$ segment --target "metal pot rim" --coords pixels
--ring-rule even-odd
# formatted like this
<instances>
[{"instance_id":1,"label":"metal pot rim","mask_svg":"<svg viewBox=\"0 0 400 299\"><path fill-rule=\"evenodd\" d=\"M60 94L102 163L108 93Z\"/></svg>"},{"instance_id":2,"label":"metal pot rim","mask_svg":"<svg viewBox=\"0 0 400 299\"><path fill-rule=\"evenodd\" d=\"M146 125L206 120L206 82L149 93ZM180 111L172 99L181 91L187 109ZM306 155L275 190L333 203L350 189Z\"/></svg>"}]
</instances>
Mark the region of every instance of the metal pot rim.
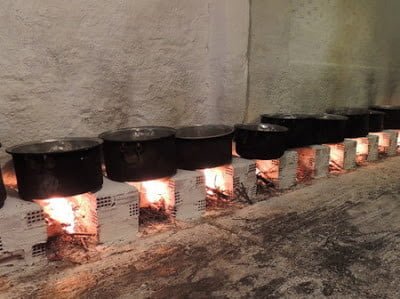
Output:
<instances>
[{"instance_id":1,"label":"metal pot rim","mask_svg":"<svg viewBox=\"0 0 400 299\"><path fill-rule=\"evenodd\" d=\"M161 138L170 137L175 135L176 131L174 128L165 126L140 126L136 127L129 127L107 131L100 134L98 137L106 141L117 142L131 142L144 141L155 140ZM145 131L153 131L154 134L146 134L134 136L132 135L128 137L122 137L122 136L118 138L118 134L128 133L129 132L135 132L139 133L140 132L145 133Z\"/></svg>"},{"instance_id":2,"label":"metal pot rim","mask_svg":"<svg viewBox=\"0 0 400 299\"><path fill-rule=\"evenodd\" d=\"M233 133L235 129L231 126L218 124L210 124L206 125L198 124L188 126L181 126L177 128L176 138L179 139L196 140L222 137L227 136ZM201 134L201 129L213 131L214 130L215 132L211 134ZM198 135L189 133L196 133L197 130Z\"/></svg>"},{"instance_id":3,"label":"metal pot rim","mask_svg":"<svg viewBox=\"0 0 400 299\"><path fill-rule=\"evenodd\" d=\"M6 148L6 152L12 155L16 154L20 154L22 155L26 154L31 155L42 155L47 154L45 155L58 154L69 153L88 150L101 145L104 141L102 139L94 137L67 137L65 138L58 138L41 140L37 141L33 141L16 145L11 147ZM84 142L87 141L87 144L75 148L51 151L38 149L32 152L33 147L47 144L53 142Z\"/></svg>"},{"instance_id":4,"label":"metal pot rim","mask_svg":"<svg viewBox=\"0 0 400 299\"><path fill-rule=\"evenodd\" d=\"M326 114L322 114L316 117L316 119L321 120L340 120L347 121L348 119L348 117L343 115L334 114L324 113Z\"/></svg>"},{"instance_id":5,"label":"metal pot rim","mask_svg":"<svg viewBox=\"0 0 400 299\"><path fill-rule=\"evenodd\" d=\"M258 124L238 124L234 125L235 129L240 129L250 131L259 132L274 133L287 132L289 129L286 127L274 124L264 123L260 123Z\"/></svg>"},{"instance_id":6,"label":"metal pot rim","mask_svg":"<svg viewBox=\"0 0 400 299\"><path fill-rule=\"evenodd\" d=\"M373 109L377 109L390 110L400 110L400 106L396 105L374 105L369 108Z\"/></svg>"},{"instance_id":7,"label":"metal pot rim","mask_svg":"<svg viewBox=\"0 0 400 299\"><path fill-rule=\"evenodd\" d=\"M274 113L270 114L266 113L268 114L261 114L261 117L273 118L276 119L310 119L314 118L319 114L309 113Z\"/></svg>"},{"instance_id":8,"label":"metal pot rim","mask_svg":"<svg viewBox=\"0 0 400 299\"><path fill-rule=\"evenodd\" d=\"M369 115L369 111L367 108L355 107L341 107L339 108L335 108L329 109L328 108L327 113L331 114L335 114L347 116L360 115Z\"/></svg>"},{"instance_id":9,"label":"metal pot rim","mask_svg":"<svg viewBox=\"0 0 400 299\"><path fill-rule=\"evenodd\" d=\"M372 115L370 114L381 115L385 115L385 112L377 110L369 110L369 114ZM400 110L400 107L399 108Z\"/></svg>"}]
</instances>

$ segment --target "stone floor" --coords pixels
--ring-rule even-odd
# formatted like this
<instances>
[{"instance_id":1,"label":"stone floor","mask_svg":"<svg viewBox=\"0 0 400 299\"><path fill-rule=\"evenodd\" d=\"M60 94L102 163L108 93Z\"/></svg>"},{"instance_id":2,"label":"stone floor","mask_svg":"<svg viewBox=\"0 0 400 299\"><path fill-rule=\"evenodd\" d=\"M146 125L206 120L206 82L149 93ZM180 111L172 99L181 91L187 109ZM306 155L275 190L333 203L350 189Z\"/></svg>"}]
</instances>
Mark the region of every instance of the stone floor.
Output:
<instances>
[{"instance_id":1,"label":"stone floor","mask_svg":"<svg viewBox=\"0 0 400 299\"><path fill-rule=\"evenodd\" d=\"M80 265L70 265L63 263L54 263L41 270L26 269L21 273L0 277L0 298L113 298L274 298L283 297L300 298L305 297L400 298L400 156L360 168L349 173L315 181L309 185L245 208L235 210L228 215L220 217L206 217L198 223L191 225L184 225L163 233L143 238L136 243L113 252L105 251L96 259Z\"/></svg>"}]
</instances>

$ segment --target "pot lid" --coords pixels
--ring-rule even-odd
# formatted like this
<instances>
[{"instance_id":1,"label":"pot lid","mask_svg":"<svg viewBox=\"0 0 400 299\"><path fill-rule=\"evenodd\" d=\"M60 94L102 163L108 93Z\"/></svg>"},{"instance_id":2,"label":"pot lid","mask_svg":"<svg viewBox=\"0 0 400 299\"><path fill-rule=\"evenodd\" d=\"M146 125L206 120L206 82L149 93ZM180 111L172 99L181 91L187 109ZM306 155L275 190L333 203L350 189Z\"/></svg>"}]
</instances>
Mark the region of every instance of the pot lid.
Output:
<instances>
[{"instance_id":1,"label":"pot lid","mask_svg":"<svg viewBox=\"0 0 400 299\"><path fill-rule=\"evenodd\" d=\"M323 120L344 120L342 121L348 120L348 117L341 115L333 114L329 114L325 113L317 116L316 119Z\"/></svg>"},{"instance_id":2,"label":"pot lid","mask_svg":"<svg viewBox=\"0 0 400 299\"><path fill-rule=\"evenodd\" d=\"M265 123L262 123L258 124L239 124L235 125L235 128L240 129L251 131L264 132L284 132L288 131L288 128L278 125Z\"/></svg>"},{"instance_id":3,"label":"pot lid","mask_svg":"<svg viewBox=\"0 0 400 299\"><path fill-rule=\"evenodd\" d=\"M67 153L71 152L88 150L94 147L101 145L104 142L98 138L93 138L75 137L73 138L66 138L52 139L25 143L11 147L7 148L6 152L10 154L54 154Z\"/></svg>"},{"instance_id":4,"label":"pot lid","mask_svg":"<svg viewBox=\"0 0 400 299\"><path fill-rule=\"evenodd\" d=\"M99 135L99 137L106 141L125 142L147 141L167 137L174 136L176 132L175 129L169 127L155 126L142 126L140 127L134 127L118 129L105 132Z\"/></svg>"},{"instance_id":5,"label":"pot lid","mask_svg":"<svg viewBox=\"0 0 400 299\"><path fill-rule=\"evenodd\" d=\"M318 115L317 114L297 113L276 113L272 114L263 114L261 115L262 117L280 119L309 119L314 118Z\"/></svg>"},{"instance_id":6,"label":"pot lid","mask_svg":"<svg viewBox=\"0 0 400 299\"><path fill-rule=\"evenodd\" d=\"M376 110L369 110L369 114L372 115L370 114L379 115L385 115L385 112L380 111Z\"/></svg>"},{"instance_id":7,"label":"pot lid","mask_svg":"<svg viewBox=\"0 0 400 299\"><path fill-rule=\"evenodd\" d=\"M233 133L234 130L233 127L225 125L195 125L193 126L186 126L177 128L177 132L176 137L182 139L199 139L214 138L226 136Z\"/></svg>"},{"instance_id":8,"label":"pot lid","mask_svg":"<svg viewBox=\"0 0 400 299\"><path fill-rule=\"evenodd\" d=\"M369 107L373 109L392 110L400 110L400 106L392 105L376 105Z\"/></svg>"},{"instance_id":9,"label":"pot lid","mask_svg":"<svg viewBox=\"0 0 400 299\"><path fill-rule=\"evenodd\" d=\"M340 108L329 109L326 111L330 114L336 114L348 116L355 115L364 115L369 114L368 109L364 108L360 108L342 107L338 107Z\"/></svg>"}]
</instances>

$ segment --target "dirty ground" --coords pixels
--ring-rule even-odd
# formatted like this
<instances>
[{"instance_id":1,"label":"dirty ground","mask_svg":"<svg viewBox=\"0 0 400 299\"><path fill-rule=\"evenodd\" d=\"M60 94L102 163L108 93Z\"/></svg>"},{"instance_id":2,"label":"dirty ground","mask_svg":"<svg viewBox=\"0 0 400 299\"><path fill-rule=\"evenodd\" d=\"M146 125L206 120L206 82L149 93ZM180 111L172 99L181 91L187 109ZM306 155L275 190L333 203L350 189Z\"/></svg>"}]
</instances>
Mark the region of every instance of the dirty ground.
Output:
<instances>
[{"instance_id":1,"label":"dirty ground","mask_svg":"<svg viewBox=\"0 0 400 299\"><path fill-rule=\"evenodd\" d=\"M105 248L96 260L80 265L70 265L63 263L53 263L40 270L26 269L21 273L0 277L0 298L203 298L250 298L307 297L400 298L400 157L394 157L359 169L343 175L317 180L312 184L250 206L232 211L229 215L218 217L207 217L194 224L181 224L167 232L141 238L136 243L111 251Z\"/></svg>"}]
</instances>

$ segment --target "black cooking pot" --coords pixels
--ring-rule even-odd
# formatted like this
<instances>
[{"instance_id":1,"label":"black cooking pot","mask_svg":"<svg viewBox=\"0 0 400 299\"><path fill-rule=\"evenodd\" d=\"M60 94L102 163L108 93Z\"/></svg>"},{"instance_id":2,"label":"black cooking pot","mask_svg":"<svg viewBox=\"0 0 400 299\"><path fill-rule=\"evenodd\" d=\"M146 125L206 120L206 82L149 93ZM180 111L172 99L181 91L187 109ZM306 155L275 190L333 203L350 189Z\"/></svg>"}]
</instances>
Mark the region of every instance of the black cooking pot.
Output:
<instances>
[{"instance_id":1,"label":"black cooking pot","mask_svg":"<svg viewBox=\"0 0 400 299\"><path fill-rule=\"evenodd\" d=\"M7 195L3 180L1 170L1 166L0 168L0 210L3 207L6 199ZM1 143L0 146L1 148Z\"/></svg>"},{"instance_id":2,"label":"black cooking pot","mask_svg":"<svg viewBox=\"0 0 400 299\"><path fill-rule=\"evenodd\" d=\"M7 149L6 151L12 155L17 181L18 191L22 199L27 200L40 199L44 199L56 197L67 197L97 190L101 188L103 181L101 166L101 150L102 140L97 138L63 138L22 144Z\"/></svg>"},{"instance_id":3,"label":"black cooking pot","mask_svg":"<svg viewBox=\"0 0 400 299\"><path fill-rule=\"evenodd\" d=\"M99 137L104 140L103 151L107 175L111 180L123 182L124 181L141 181L152 180L172 176L177 172L176 160L175 129L167 127L145 126L143 127L136 127L120 129L102 133Z\"/></svg>"},{"instance_id":4,"label":"black cooking pot","mask_svg":"<svg viewBox=\"0 0 400 299\"><path fill-rule=\"evenodd\" d=\"M373 110L369 110L369 132L381 132L384 128L384 121L385 113L381 111Z\"/></svg>"},{"instance_id":5,"label":"black cooking pot","mask_svg":"<svg viewBox=\"0 0 400 299\"><path fill-rule=\"evenodd\" d=\"M269 160L273 159L277 159L281 157L286 149L286 141L288 129L282 126L271 124L237 124L235 127L235 134L234 138L236 143L236 151L242 158L249 159Z\"/></svg>"},{"instance_id":6,"label":"black cooking pot","mask_svg":"<svg viewBox=\"0 0 400 299\"><path fill-rule=\"evenodd\" d=\"M231 163L232 159L232 140L234 132L232 127L224 125L197 125L178 128L176 136L178 168L182 169L191 170L216 167Z\"/></svg>"},{"instance_id":7,"label":"black cooking pot","mask_svg":"<svg viewBox=\"0 0 400 299\"><path fill-rule=\"evenodd\" d=\"M321 114L315 118L316 142L318 144L322 144L339 143L343 141L345 137L346 121L347 123L348 118L344 116L331 114Z\"/></svg>"},{"instance_id":8,"label":"black cooking pot","mask_svg":"<svg viewBox=\"0 0 400 299\"><path fill-rule=\"evenodd\" d=\"M369 131L369 112L367 109L359 108L336 108L327 110L328 113L346 116L348 119L346 123L346 127L345 136L347 138L355 138L364 137L368 135Z\"/></svg>"},{"instance_id":9,"label":"black cooking pot","mask_svg":"<svg viewBox=\"0 0 400 299\"><path fill-rule=\"evenodd\" d=\"M384 129L396 129L396 130L400 129L400 106L380 105L381 106L376 105L378 106L372 106L371 109L383 112L385 113L384 122Z\"/></svg>"},{"instance_id":10,"label":"black cooking pot","mask_svg":"<svg viewBox=\"0 0 400 299\"><path fill-rule=\"evenodd\" d=\"M289 148L293 148L311 145L316 143L315 136L315 131L314 122L315 114L262 114L261 117L261 123L268 123L280 125L288 128L289 130L287 134L287 145Z\"/></svg>"}]
</instances>

